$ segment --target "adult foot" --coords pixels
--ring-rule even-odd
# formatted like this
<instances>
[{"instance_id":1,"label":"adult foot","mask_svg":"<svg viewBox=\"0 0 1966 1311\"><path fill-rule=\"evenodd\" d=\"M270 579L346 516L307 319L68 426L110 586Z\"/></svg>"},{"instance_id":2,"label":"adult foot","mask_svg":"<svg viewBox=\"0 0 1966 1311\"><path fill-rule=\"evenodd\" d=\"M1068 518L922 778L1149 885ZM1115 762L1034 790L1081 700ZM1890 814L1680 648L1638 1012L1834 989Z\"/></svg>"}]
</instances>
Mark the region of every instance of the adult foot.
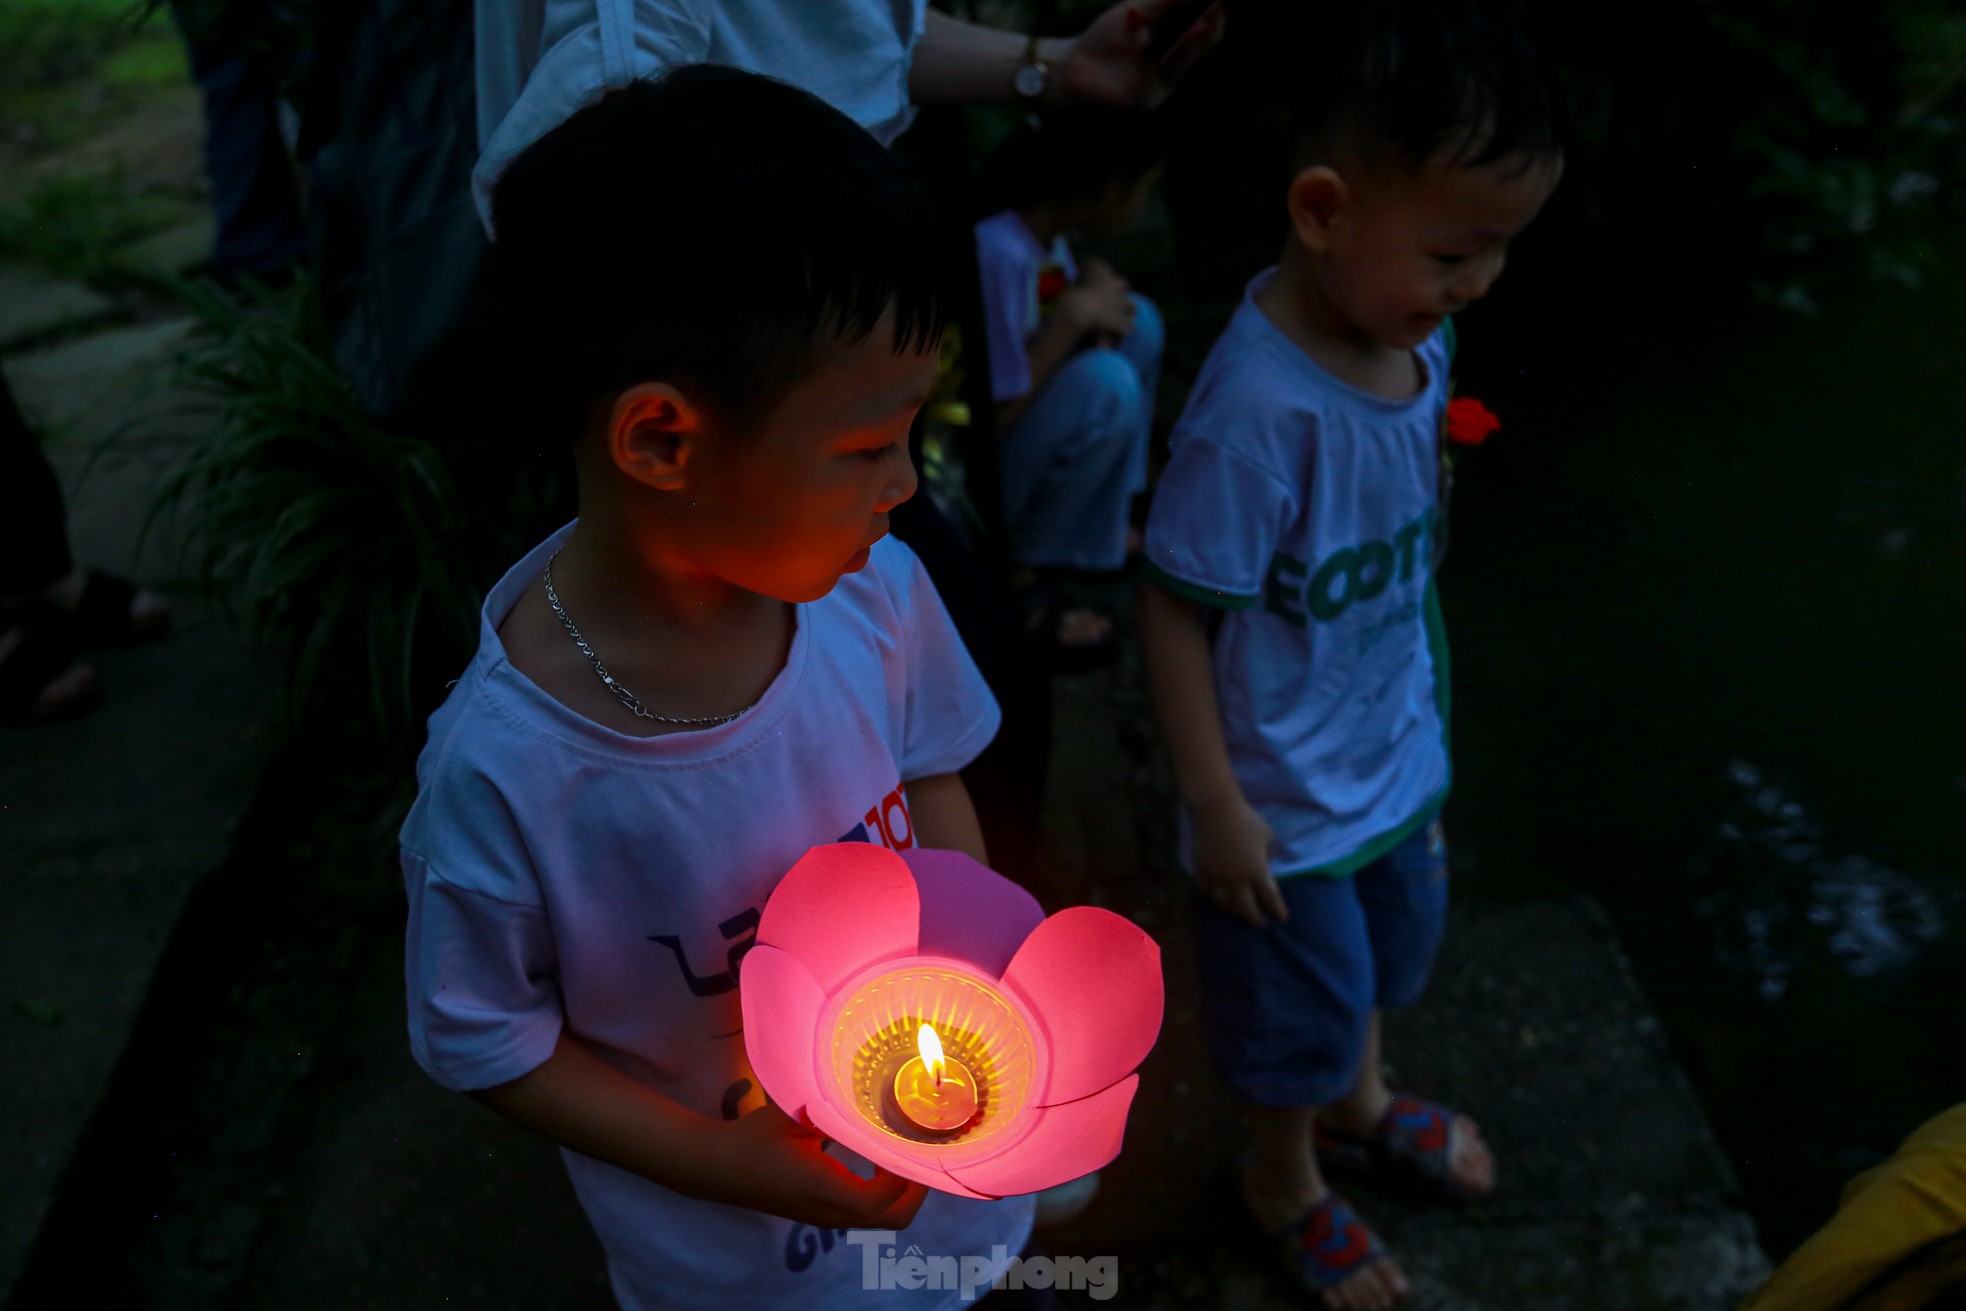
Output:
<instances>
[{"instance_id":1,"label":"adult foot","mask_svg":"<svg viewBox=\"0 0 1966 1311\"><path fill-rule=\"evenodd\" d=\"M1315 1146L1321 1159L1329 1164L1391 1179L1438 1200L1469 1202L1491 1195L1495 1185L1495 1160L1476 1123L1465 1115L1412 1095L1384 1094L1374 1105L1349 1102L1329 1106L1319 1113Z\"/></svg>"},{"instance_id":2,"label":"adult foot","mask_svg":"<svg viewBox=\"0 0 1966 1311\"><path fill-rule=\"evenodd\" d=\"M110 574L79 567L42 591L7 601L2 609L9 615L40 615L56 617L66 623L78 641L96 646L143 640L160 634L168 627L172 608L165 598Z\"/></svg>"},{"instance_id":3,"label":"adult foot","mask_svg":"<svg viewBox=\"0 0 1966 1311\"><path fill-rule=\"evenodd\" d=\"M30 724L51 722L81 714L95 704L101 690L93 667L75 661L72 648L58 628L44 623L30 622L0 632L0 723Z\"/></svg>"}]
</instances>

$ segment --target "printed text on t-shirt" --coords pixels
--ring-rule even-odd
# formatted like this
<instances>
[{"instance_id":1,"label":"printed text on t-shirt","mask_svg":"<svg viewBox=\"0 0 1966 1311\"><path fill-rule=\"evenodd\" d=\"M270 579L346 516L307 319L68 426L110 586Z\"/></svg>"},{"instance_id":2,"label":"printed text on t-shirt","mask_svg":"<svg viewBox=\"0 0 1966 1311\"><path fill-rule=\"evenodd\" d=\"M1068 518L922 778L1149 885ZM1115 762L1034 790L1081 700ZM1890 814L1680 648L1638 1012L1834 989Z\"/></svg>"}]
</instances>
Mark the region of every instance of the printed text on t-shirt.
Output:
<instances>
[{"instance_id":1,"label":"printed text on t-shirt","mask_svg":"<svg viewBox=\"0 0 1966 1311\"><path fill-rule=\"evenodd\" d=\"M1297 627L1305 626L1309 618L1324 622L1334 621L1356 602L1369 602L1380 596L1395 580L1405 583L1427 568L1437 513L1432 508L1398 528L1390 541L1368 541L1332 552L1315 569L1279 549L1272 558L1264 588L1264 609Z\"/></svg>"},{"instance_id":2,"label":"printed text on t-shirt","mask_svg":"<svg viewBox=\"0 0 1966 1311\"><path fill-rule=\"evenodd\" d=\"M723 970L698 975L692 968L680 934L650 934L647 939L671 951L686 987L694 997L713 997L729 992L738 987L738 972L742 958L754 945L762 911L753 905L718 923L717 927L723 947ZM840 838L841 842L877 843L893 851L911 849L915 844L904 784L899 784L868 810L862 820Z\"/></svg>"}]
</instances>

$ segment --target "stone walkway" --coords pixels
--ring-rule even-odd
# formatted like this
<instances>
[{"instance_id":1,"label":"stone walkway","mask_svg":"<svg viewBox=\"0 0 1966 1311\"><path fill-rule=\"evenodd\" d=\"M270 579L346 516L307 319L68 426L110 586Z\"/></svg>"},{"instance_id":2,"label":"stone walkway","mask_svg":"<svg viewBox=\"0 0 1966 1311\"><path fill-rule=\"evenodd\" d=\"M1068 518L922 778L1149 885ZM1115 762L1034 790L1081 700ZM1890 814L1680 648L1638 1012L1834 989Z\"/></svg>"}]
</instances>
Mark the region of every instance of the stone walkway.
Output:
<instances>
[{"instance_id":1,"label":"stone walkway","mask_svg":"<svg viewBox=\"0 0 1966 1311\"><path fill-rule=\"evenodd\" d=\"M88 717L63 725L0 731L0 1058L0 1123L7 1125L0 1159L0 1292L11 1283L76 1142L104 1092L146 995L152 973L192 886L225 861L233 830L252 799L257 768L271 744L266 731L269 686L243 639L174 576L174 543L167 532L154 533L139 551L139 537L159 474L193 433L161 427L104 453L99 444L129 413L138 388L186 329L175 321L119 328L4 360L12 386L31 419L43 427L70 504L70 536L78 558L167 590L177 606L174 632L162 643L90 655L105 685L104 703Z\"/></svg>"},{"instance_id":2,"label":"stone walkway","mask_svg":"<svg viewBox=\"0 0 1966 1311\"><path fill-rule=\"evenodd\" d=\"M1502 1161L1503 1189L1492 1202L1455 1215L1415 1208L1362 1189L1350 1190L1409 1267L1420 1311L1725 1311L1766 1269L1722 1157L1601 915L1589 901L1503 905L1463 899L1431 997L1389 1028L1389 1056L1404 1084L1453 1100L1481 1117ZM266 688L241 639L179 588L182 623L170 642L104 657L109 702L93 717L65 727L0 735L0 831L8 914L0 924L0 1069L27 1073L0 1083L10 1187L0 1202L0 1272L11 1278L118 1059L188 890L222 864L266 753ZM600 1260L552 1150L434 1087L410 1062L402 1037L399 945L381 932L358 951L337 1022L280 1112L284 1126L277 1181L197 1218L186 1268L157 1275L143 1305L192 1308L224 1295L265 1311L536 1305L608 1307ZM1120 1257L1118 1306L1183 1311L1301 1307L1242 1223L1229 1176L1236 1114L1208 1068L1198 1027L1185 930L1185 886L1170 864L1164 768L1148 728L1137 668L1059 683L1058 751L1047 823L1054 897L1115 907L1153 931L1167 949L1171 1009L1163 1040L1147 1065L1126 1151L1089 1216L1049 1240L1058 1253ZM72 493L75 539L86 558L176 587L167 541L137 542L151 488L194 432L164 424L102 453L100 439L127 419L141 383L184 337L182 320L121 324L5 359L10 379L51 438L50 449Z\"/></svg>"},{"instance_id":3,"label":"stone walkway","mask_svg":"<svg viewBox=\"0 0 1966 1311\"><path fill-rule=\"evenodd\" d=\"M178 923L193 888L217 879L270 754L267 680L243 640L182 585L169 535L138 541L154 485L196 430L161 424L103 453L100 440L128 420L142 383L185 336L186 321L133 316L113 298L38 274L0 268L0 355L16 390L44 426L73 505L72 535L83 558L172 589L181 621L169 642L100 657L108 698L91 719L0 739L0 1180L0 1304L21 1311L62 1303L6 1298L80 1143L96 1160L83 1178L117 1183L113 1153L151 1101L158 1062L125 1056L134 1024L150 1053L193 1041L181 1008L142 1012L167 940L223 953L232 924ZM1501 1158L1502 1187L1492 1202L1452 1215L1349 1189L1413 1274L1418 1311L1726 1311L1766 1268L1726 1166L1602 915L1589 900L1504 904L1463 897L1429 999L1390 1025L1388 1053L1402 1084L1461 1104L1481 1119ZM173 1185L183 1205L122 1281L141 1308L232 1306L248 1311L422 1311L430 1306L608 1308L601 1258L552 1149L430 1083L410 1061L402 1029L400 954L393 901L343 954L296 955L301 967L332 959L334 976L300 983L323 995L304 1049L253 1052L253 1063L197 1071L198 1083L272 1089L195 1178ZM1171 865L1165 770L1149 730L1137 667L1059 683L1056 758L1047 824L1053 899L1107 905L1137 919L1164 943L1170 992L1167 1029L1146 1067L1126 1150L1089 1215L1048 1240L1055 1253L1120 1257L1117 1307L1180 1311L1303 1308L1244 1224L1230 1177L1236 1114L1204 1058L1185 928L1186 887ZM195 168L183 104L176 127L145 121L152 157ZM179 264L204 232L190 224L159 236L134 257ZM243 911L241 930L279 937L294 906L277 900ZM90 1123L112 1087L123 1126Z\"/></svg>"},{"instance_id":4,"label":"stone walkway","mask_svg":"<svg viewBox=\"0 0 1966 1311\"><path fill-rule=\"evenodd\" d=\"M0 1125L0 1301L18 1274L66 1167L114 1077L162 954L192 888L225 861L270 749L270 685L244 639L179 578L177 542L167 525L144 535L157 481L199 431L181 422L150 423L110 446L104 443L150 407L168 403L151 385L190 327L183 317L159 317L154 298L103 292L26 267L0 266L0 366L42 438L68 498L70 540L79 560L168 591L177 610L169 639L137 648L90 654L106 691L101 707L71 724L0 732ZM196 92L172 92L62 157L10 168L4 190L11 197L29 177L70 168L117 167L126 183L190 195L200 186ZM209 250L210 218L186 201L187 220L117 254L127 268L183 269Z\"/></svg>"},{"instance_id":5,"label":"stone walkway","mask_svg":"<svg viewBox=\"0 0 1966 1311\"><path fill-rule=\"evenodd\" d=\"M1588 900L1499 904L1464 898L1428 1000L1390 1025L1389 1055L1403 1084L1454 1100L1480 1116L1502 1159L1503 1187L1493 1201L1458 1214L1411 1206L1361 1186L1348 1189L1408 1265L1418 1311L1726 1311L1766 1272L1750 1221L1734 1207L1732 1178L1599 910ZM402 1039L400 963L394 941L380 941L348 977L348 1020L313 1060L320 1074L289 1118L305 1125L281 1162L239 1277L237 1306L252 1311L407 1311L425 1306L607 1308L600 1254L575 1205L554 1151L433 1085L411 1064ZM1049 814L1054 889L1064 898L1118 908L1154 932L1166 951L1170 1007L1162 1041L1146 1065L1126 1148L1089 1215L1047 1241L1057 1254L1119 1257L1118 1307L1174 1311L1279 1311L1303 1306L1244 1226L1229 1176L1236 1113L1205 1063L1184 926L1186 887L1167 865L1158 763L1147 751L1136 681L1095 676L1060 683L1057 770Z\"/></svg>"}]
</instances>

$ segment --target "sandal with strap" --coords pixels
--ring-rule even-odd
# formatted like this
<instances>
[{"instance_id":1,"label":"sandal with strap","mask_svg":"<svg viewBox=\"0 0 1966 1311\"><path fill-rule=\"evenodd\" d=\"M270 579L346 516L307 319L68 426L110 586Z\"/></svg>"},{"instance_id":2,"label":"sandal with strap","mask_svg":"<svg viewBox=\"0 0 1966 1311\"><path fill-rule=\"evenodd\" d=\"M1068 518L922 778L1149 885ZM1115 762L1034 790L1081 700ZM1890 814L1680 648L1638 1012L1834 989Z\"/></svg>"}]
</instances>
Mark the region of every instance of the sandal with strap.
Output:
<instances>
[{"instance_id":1,"label":"sandal with strap","mask_svg":"<svg viewBox=\"0 0 1966 1311\"><path fill-rule=\"evenodd\" d=\"M33 617L0 632L0 646L11 636L18 637L0 658L0 724L41 724L74 717L95 706L101 692L92 670L78 665L73 644L60 624ZM78 669L87 671L87 678L73 680L69 691L51 700L46 696L60 677Z\"/></svg>"},{"instance_id":2,"label":"sandal with strap","mask_svg":"<svg viewBox=\"0 0 1966 1311\"><path fill-rule=\"evenodd\" d=\"M171 614L167 604L152 608L140 615L137 610L138 590L131 581L91 568L86 576L81 596L73 612L64 616L78 642L87 645L114 645L140 641L159 636L168 626Z\"/></svg>"},{"instance_id":3,"label":"sandal with strap","mask_svg":"<svg viewBox=\"0 0 1966 1311\"><path fill-rule=\"evenodd\" d=\"M143 641L161 635L170 625L170 607L160 598L147 596L149 603L139 612L138 602L146 596L129 580L92 568L85 574L80 594L72 608L41 597L11 604L7 609L15 616L56 621L65 626L77 644L85 646L117 646Z\"/></svg>"},{"instance_id":4,"label":"sandal with strap","mask_svg":"<svg viewBox=\"0 0 1966 1311\"><path fill-rule=\"evenodd\" d=\"M1026 633L1043 655L1047 667L1053 672L1063 674L1084 673L1107 666L1117 657L1119 642L1117 627L1110 614L1074 599L1065 591L1049 583L1039 582L1020 589L1017 597ZM1069 642L1064 637L1068 616L1077 611L1089 612L1107 620L1107 631L1100 637L1090 642Z\"/></svg>"},{"instance_id":5,"label":"sandal with strap","mask_svg":"<svg viewBox=\"0 0 1966 1311\"><path fill-rule=\"evenodd\" d=\"M1387 1258L1387 1252L1377 1235L1363 1223L1349 1203L1336 1193L1327 1193L1299 1223L1274 1236L1287 1262L1306 1290L1317 1294L1348 1279L1368 1265Z\"/></svg>"},{"instance_id":6,"label":"sandal with strap","mask_svg":"<svg viewBox=\"0 0 1966 1311\"><path fill-rule=\"evenodd\" d=\"M1462 1204L1484 1199L1493 1189L1473 1189L1455 1176L1452 1159L1454 1111L1413 1095L1395 1095L1380 1121L1376 1134L1368 1138L1318 1124L1315 1145L1319 1158L1328 1165L1398 1184L1431 1200Z\"/></svg>"}]
</instances>

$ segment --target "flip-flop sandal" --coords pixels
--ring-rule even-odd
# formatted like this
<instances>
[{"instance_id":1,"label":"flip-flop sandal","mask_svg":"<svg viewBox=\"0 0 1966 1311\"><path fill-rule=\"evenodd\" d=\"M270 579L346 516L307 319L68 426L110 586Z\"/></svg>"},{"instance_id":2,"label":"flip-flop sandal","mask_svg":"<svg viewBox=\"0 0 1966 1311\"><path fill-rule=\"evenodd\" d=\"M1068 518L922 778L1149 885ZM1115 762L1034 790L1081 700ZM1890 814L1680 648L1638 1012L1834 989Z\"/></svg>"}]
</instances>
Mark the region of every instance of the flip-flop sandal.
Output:
<instances>
[{"instance_id":1,"label":"flip-flop sandal","mask_svg":"<svg viewBox=\"0 0 1966 1311\"><path fill-rule=\"evenodd\" d=\"M77 644L84 646L112 646L138 642L159 636L169 627L170 613L168 606L138 621L133 611L139 590L127 579L92 569L87 572L79 600L71 610L43 600L14 603L8 612L19 617L54 621L64 625Z\"/></svg>"},{"instance_id":2,"label":"flip-flop sandal","mask_svg":"<svg viewBox=\"0 0 1966 1311\"><path fill-rule=\"evenodd\" d=\"M87 573L81 597L73 611L61 615L78 642L85 645L114 645L144 640L161 634L170 622L168 608L139 622L133 611L138 589L128 580L92 568Z\"/></svg>"},{"instance_id":3,"label":"flip-flop sandal","mask_svg":"<svg viewBox=\"0 0 1966 1311\"><path fill-rule=\"evenodd\" d=\"M74 645L60 624L32 617L7 630L19 633L19 641L0 660L0 724L48 723L76 716L93 707L100 698L100 686L92 680L86 690L51 705L41 703L41 696L58 677L77 666Z\"/></svg>"},{"instance_id":4,"label":"flip-flop sandal","mask_svg":"<svg viewBox=\"0 0 1966 1311\"><path fill-rule=\"evenodd\" d=\"M1119 646L1117 626L1110 615L1071 597L1056 587L1040 582L1019 590L1017 599L1022 613L1025 633L1043 654L1048 668L1060 674L1082 673L1105 667L1115 659ZM1089 611L1107 618L1109 626L1105 635L1095 641L1073 643L1064 640L1063 633L1067 614L1077 610Z\"/></svg>"},{"instance_id":5,"label":"flip-flop sandal","mask_svg":"<svg viewBox=\"0 0 1966 1311\"><path fill-rule=\"evenodd\" d=\"M1471 1189L1454 1176L1451 1154L1454 1111L1411 1095L1395 1096L1380 1122L1375 1136L1366 1138L1319 1124L1314 1145L1321 1160L1333 1166L1395 1183L1432 1200L1461 1204L1480 1200L1493 1191Z\"/></svg>"},{"instance_id":6,"label":"flip-flop sandal","mask_svg":"<svg viewBox=\"0 0 1966 1311\"><path fill-rule=\"evenodd\" d=\"M1372 1230L1363 1223L1348 1202L1336 1193L1328 1193L1299 1223L1273 1236L1290 1268L1306 1290L1317 1294L1346 1280L1365 1267L1387 1257L1386 1249Z\"/></svg>"}]
</instances>

